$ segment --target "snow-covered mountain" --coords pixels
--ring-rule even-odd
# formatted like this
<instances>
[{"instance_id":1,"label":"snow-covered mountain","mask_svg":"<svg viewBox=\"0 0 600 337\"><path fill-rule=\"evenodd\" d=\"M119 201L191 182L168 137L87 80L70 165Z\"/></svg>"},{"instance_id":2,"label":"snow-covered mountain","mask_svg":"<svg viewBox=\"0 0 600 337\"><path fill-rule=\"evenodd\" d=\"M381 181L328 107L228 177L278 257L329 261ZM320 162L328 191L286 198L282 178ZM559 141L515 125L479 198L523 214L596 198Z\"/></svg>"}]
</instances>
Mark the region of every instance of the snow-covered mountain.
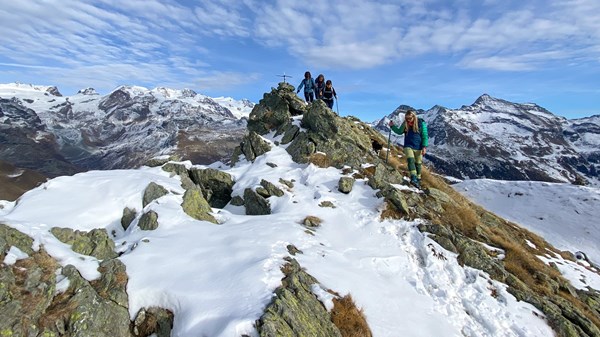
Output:
<instances>
[{"instance_id":1,"label":"snow-covered mountain","mask_svg":"<svg viewBox=\"0 0 600 337\"><path fill-rule=\"evenodd\" d=\"M49 176L72 173L77 170L123 168L139 166L151 157L164 154L176 154L196 162L206 163L225 158L238 143L242 135L253 104L246 100L239 101L222 97L214 99L188 89L180 90L159 87L151 90L136 86L121 86L104 96L100 95L92 88L83 89L73 96L64 96L54 87L14 83L0 85L0 123L3 133L13 133L12 139L0 139L3 148L0 152L3 159L25 168L39 168ZM49 166L35 159L48 157L49 152L55 158Z\"/></svg>"},{"instance_id":2,"label":"snow-covered mountain","mask_svg":"<svg viewBox=\"0 0 600 337\"><path fill-rule=\"evenodd\" d=\"M430 147L426 157L438 172L459 178L488 178L506 180L531 180L578 183L585 181L597 184L600 173L600 116L571 120L556 116L547 110L535 104L529 103L521 104L513 103L484 94L471 105L455 109L436 106L426 111L418 111L419 115L427 122L430 139ZM400 123L408 106L402 105L392 113L376 123L379 130L387 133L389 129L387 123L391 118ZM402 137L398 137L398 142L402 144Z\"/></svg>"}]
</instances>

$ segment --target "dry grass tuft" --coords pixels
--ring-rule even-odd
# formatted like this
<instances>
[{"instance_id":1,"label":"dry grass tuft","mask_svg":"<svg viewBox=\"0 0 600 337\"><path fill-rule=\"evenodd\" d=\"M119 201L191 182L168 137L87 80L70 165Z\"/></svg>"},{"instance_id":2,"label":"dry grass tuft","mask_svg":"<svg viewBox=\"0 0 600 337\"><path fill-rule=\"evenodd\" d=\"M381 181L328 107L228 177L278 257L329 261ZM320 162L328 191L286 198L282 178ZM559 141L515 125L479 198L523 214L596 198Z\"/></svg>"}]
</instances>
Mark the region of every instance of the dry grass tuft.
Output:
<instances>
[{"instance_id":1,"label":"dry grass tuft","mask_svg":"<svg viewBox=\"0 0 600 337\"><path fill-rule=\"evenodd\" d=\"M398 220L403 218L403 213L399 211L396 207L391 204L389 200L385 200L385 207L383 211L381 212L380 217L381 220L389 219Z\"/></svg>"},{"instance_id":2,"label":"dry grass tuft","mask_svg":"<svg viewBox=\"0 0 600 337\"><path fill-rule=\"evenodd\" d=\"M339 329L343 337L371 337L372 333L367 323L364 315L362 309L357 308L350 294L339 299L335 298L333 299L334 307L331 313L332 321Z\"/></svg>"},{"instance_id":3,"label":"dry grass tuft","mask_svg":"<svg viewBox=\"0 0 600 337\"><path fill-rule=\"evenodd\" d=\"M331 162L325 153L323 153L318 152L310 155L308 159L309 163L311 163L318 167L322 168L326 168L330 166L331 166Z\"/></svg>"}]
</instances>

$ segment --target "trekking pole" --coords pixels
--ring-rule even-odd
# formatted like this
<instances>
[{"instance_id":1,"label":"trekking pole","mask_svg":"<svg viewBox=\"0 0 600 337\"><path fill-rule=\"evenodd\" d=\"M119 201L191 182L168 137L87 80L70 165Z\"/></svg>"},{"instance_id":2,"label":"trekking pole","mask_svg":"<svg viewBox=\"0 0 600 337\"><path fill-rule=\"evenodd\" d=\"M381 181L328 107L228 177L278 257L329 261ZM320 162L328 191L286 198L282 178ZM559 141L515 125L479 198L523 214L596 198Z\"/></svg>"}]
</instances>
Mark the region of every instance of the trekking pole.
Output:
<instances>
[{"instance_id":1,"label":"trekking pole","mask_svg":"<svg viewBox=\"0 0 600 337\"><path fill-rule=\"evenodd\" d=\"M335 98L336 104L336 109L338 117L340 115L339 112L338 101L337 97Z\"/></svg>"},{"instance_id":2,"label":"trekking pole","mask_svg":"<svg viewBox=\"0 0 600 337\"><path fill-rule=\"evenodd\" d=\"M387 147L386 160L386 164L388 163L388 159L391 148L390 150L390 146L391 136L392 130L390 125L390 129L389 131Z\"/></svg>"}]
</instances>

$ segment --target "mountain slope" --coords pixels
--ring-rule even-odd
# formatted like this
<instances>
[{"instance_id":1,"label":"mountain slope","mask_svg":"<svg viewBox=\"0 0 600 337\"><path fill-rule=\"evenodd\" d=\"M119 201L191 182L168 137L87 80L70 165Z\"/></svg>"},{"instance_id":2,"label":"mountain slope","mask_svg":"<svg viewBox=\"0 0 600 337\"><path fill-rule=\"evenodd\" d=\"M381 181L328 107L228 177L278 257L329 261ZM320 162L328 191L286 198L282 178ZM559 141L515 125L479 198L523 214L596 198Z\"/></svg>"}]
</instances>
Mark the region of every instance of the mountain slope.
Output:
<instances>
[{"instance_id":1,"label":"mountain slope","mask_svg":"<svg viewBox=\"0 0 600 337\"><path fill-rule=\"evenodd\" d=\"M538 237L468 202L439 179L425 171L426 191L414 189L405 180L405 169L394 147L388 163L372 149L371 141L386 142L383 136L366 124L352 118L340 118L320 101L306 106L295 96L293 87L283 83L264 97L249 118L248 133L235 153L232 167L217 162L207 167L186 162L168 162L159 167L144 167L134 170L91 171L67 177L56 178L25 194L18 203L1 202L0 221L11 229L30 236L32 241L16 249L13 231L1 251L7 264L0 271L21 275L32 269L33 248L46 251L64 267L46 275L56 275L56 297L49 302L65 302L77 296L74 268L87 280L105 279L107 261L115 260L127 266L127 301L100 286L99 295L111 295L127 305L128 318L139 318L140 310L158 306L173 313L173 336L280 336L263 327L275 325L296 336L320 336L317 327L330 322L328 316L341 296L351 294L358 306L363 309L373 336L550 336L554 331L560 336L600 336L598 309L592 305L600 299L597 290L575 288L558 271L537 256L575 264L574 259L561 253ZM79 242L64 244L82 232L69 232L69 228L99 236L102 231L119 256L99 258L80 252ZM298 285L297 278L282 280L294 260L312 277L291 292L285 285ZM53 315L41 317L49 334L61 326L69 329L72 321ZM313 317L297 294L319 301L325 318ZM297 311L279 311L272 308L297 307ZM89 313L83 318L94 317L100 313ZM14 320L0 319L5 325Z\"/></svg>"},{"instance_id":2,"label":"mountain slope","mask_svg":"<svg viewBox=\"0 0 600 337\"><path fill-rule=\"evenodd\" d=\"M521 104L513 103L482 94L471 106L464 106L459 109L449 109L439 106L421 112L420 116L427 122L430 138L430 148L426 158L435 166L436 171L459 178L487 178L509 180L536 180L540 181L581 183L587 181L598 184L600 164L600 120L597 116L588 118L570 121L554 115L545 109L534 104ZM402 106L394 112L377 123L377 127L384 132L388 130L386 122L390 119L401 121L408 106Z\"/></svg>"},{"instance_id":3,"label":"mountain slope","mask_svg":"<svg viewBox=\"0 0 600 337\"><path fill-rule=\"evenodd\" d=\"M39 138L45 136L61 160L80 170L137 167L155 155L172 154L206 163L226 158L237 144L244 131L245 119L238 118L248 115L253 106L250 102L221 98L217 101L188 89L176 90L165 88L148 89L134 86L121 86L105 96L100 96L90 87L72 96L62 96L55 87L49 87L18 84L1 84L0 89L2 127L5 133L32 133L19 136L25 142L40 144ZM22 167L37 168L51 176L63 174L72 174L74 170L49 170L35 158L49 151L41 147L36 151L32 145L32 154L27 156L9 156L5 154L1 158ZM6 140L2 142L5 152L14 150L14 144Z\"/></svg>"}]
</instances>

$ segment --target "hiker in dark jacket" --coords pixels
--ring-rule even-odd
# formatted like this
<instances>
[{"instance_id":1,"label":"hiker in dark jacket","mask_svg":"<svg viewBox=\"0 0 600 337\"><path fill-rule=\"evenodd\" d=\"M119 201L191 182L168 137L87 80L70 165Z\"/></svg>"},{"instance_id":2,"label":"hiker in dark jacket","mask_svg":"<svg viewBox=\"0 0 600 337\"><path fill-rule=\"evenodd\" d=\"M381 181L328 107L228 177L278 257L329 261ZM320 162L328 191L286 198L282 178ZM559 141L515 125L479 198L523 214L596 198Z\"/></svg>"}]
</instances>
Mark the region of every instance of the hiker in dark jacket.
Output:
<instances>
[{"instance_id":1,"label":"hiker in dark jacket","mask_svg":"<svg viewBox=\"0 0 600 337\"><path fill-rule=\"evenodd\" d=\"M316 87L314 79L311 77L311 73L308 71L305 72L305 77L301 82L297 89L297 93L299 93L302 88L304 87L304 94L306 102L313 102L314 98L314 94L315 88Z\"/></svg>"},{"instance_id":2,"label":"hiker in dark jacket","mask_svg":"<svg viewBox=\"0 0 600 337\"><path fill-rule=\"evenodd\" d=\"M323 97L323 91L325 88L325 81L324 76L323 74L319 74L316 79L315 84L315 98L318 99L322 99Z\"/></svg>"},{"instance_id":3,"label":"hiker in dark jacket","mask_svg":"<svg viewBox=\"0 0 600 337\"><path fill-rule=\"evenodd\" d=\"M404 134L404 152L411 177L411 184L419 188L420 188L422 161L422 157L426 154L426 150L428 145L428 136L426 123L418 118L414 110L408 110L405 114L405 119L400 127L395 126L393 121L388 122L392 131L400 135Z\"/></svg>"},{"instance_id":4,"label":"hiker in dark jacket","mask_svg":"<svg viewBox=\"0 0 600 337\"><path fill-rule=\"evenodd\" d=\"M325 85L325 89L323 91L323 99L327 105L330 109L333 109L334 98L337 99L337 95L335 90L332 86L332 84L331 80L327 80Z\"/></svg>"}]
</instances>

